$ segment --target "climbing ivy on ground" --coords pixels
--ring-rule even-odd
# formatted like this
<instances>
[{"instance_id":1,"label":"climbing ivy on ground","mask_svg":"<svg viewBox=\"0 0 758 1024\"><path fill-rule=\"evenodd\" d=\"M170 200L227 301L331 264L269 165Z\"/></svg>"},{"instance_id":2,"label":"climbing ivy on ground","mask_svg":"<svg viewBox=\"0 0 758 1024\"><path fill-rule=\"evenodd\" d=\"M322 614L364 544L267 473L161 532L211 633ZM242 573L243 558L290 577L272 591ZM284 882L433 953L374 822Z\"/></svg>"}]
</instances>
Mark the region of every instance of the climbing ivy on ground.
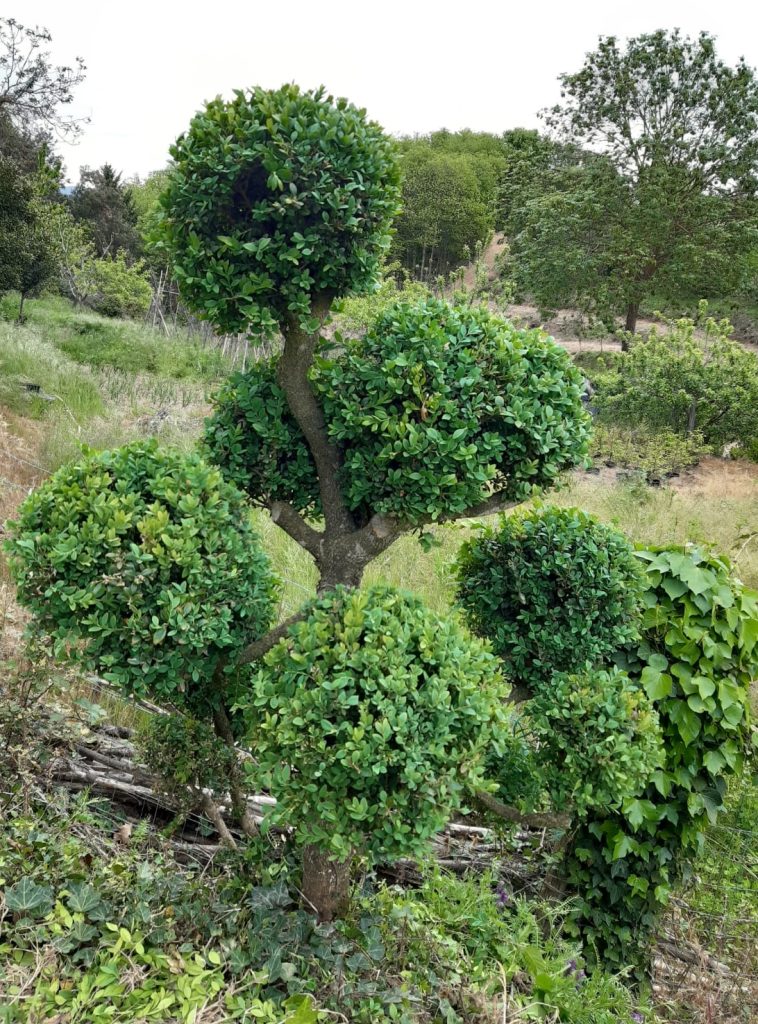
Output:
<instances>
[{"instance_id":1,"label":"climbing ivy on ground","mask_svg":"<svg viewBox=\"0 0 758 1024\"><path fill-rule=\"evenodd\" d=\"M566 862L567 876L576 891L574 921L589 946L611 965L646 962L647 944L674 882L680 879L700 847L708 824L716 821L723 807L729 777L740 769L750 733L748 689L758 670L758 595L734 577L728 560L695 547L665 547L637 552L646 577L641 642L629 646L621 659L629 673L640 681L658 713L664 741L665 763L653 773L652 781L617 813L592 815L573 838Z\"/></svg>"}]
</instances>

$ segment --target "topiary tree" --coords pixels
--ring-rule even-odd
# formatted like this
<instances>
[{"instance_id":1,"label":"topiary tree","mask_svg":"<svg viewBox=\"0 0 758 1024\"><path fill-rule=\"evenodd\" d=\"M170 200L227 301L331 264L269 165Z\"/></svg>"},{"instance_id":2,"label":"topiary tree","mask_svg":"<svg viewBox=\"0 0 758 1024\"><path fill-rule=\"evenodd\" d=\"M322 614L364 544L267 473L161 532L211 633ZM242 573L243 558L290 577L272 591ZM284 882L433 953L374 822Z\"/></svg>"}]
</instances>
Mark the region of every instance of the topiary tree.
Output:
<instances>
[{"instance_id":1,"label":"topiary tree","mask_svg":"<svg viewBox=\"0 0 758 1024\"><path fill-rule=\"evenodd\" d=\"M282 332L285 346L277 358L232 379L221 391L206 436L207 453L313 557L321 576L320 588L360 582L364 567L406 531L451 518L486 514L523 500L534 488L552 484L559 472L582 460L589 430L580 399L580 378L564 351L538 332L520 332L482 311L453 309L436 301L390 309L362 340L328 346L320 336L333 299L371 288L399 200L399 172L393 145L361 111L320 91L302 92L292 85L273 91L238 92L230 103L216 99L197 115L171 152L176 163L163 198L162 237L187 303L222 330L255 333ZM284 634L286 623L261 643L252 645L243 658L257 658Z\"/></svg>"},{"instance_id":2,"label":"topiary tree","mask_svg":"<svg viewBox=\"0 0 758 1024\"><path fill-rule=\"evenodd\" d=\"M99 674L135 696L148 696L198 718L214 721L218 732L233 745L233 736L228 711L241 680L234 661L250 638L264 634L273 617L275 589L268 562L252 526L245 497L198 456L161 450L152 442L136 442L112 452L85 451L81 460L61 468L23 502L7 544L20 602L33 612L37 629L52 639L54 653ZM245 818L245 807L233 792L239 819Z\"/></svg>"},{"instance_id":3,"label":"topiary tree","mask_svg":"<svg viewBox=\"0 0 758 1024\"><path fill-rule=\"evenodd\" d=\"M319 572L322 597L341 585L358 586L365 567L407 530L423 531L428 524L493 512L522 501L582 459L590 422L581 404L581 378L564 351L538 331L519 332L486 312L432 301L392 306L361 341L322 340L322 330L334 300L372 287L398 205L399 173L393 145L364 113L342 100L288 86L271 92L260 89L208 104L173 148L174 162L162 200L162 243L189 306L224 332L283 335L281 354L230 380L222 389L206 433L205 452L313 558ZM191 619L193 665L201 682L212 667L212 686L199 689L212 712L236 699L249 705L236 681L242 667L271 651L271 663L290 673L312 657L308 628L296 629L307 609L259 637L261 621L242 592L217 624L214 594L204 618ZM409 649L390 704L423 700L403 688L418 685L414 660L425 661L418 614L398 606L383 627ZM439 808L452 808L453 774L476 779L475 759L451 741L421 758L425 780L434 769L440 774ZM146 683L160 699L169 693L149 647L173 644L184 628L178 618L175 634L153 620L150 605L160 593L144 594L145 629L137 635L150 676ZM276 738L249 719L250 742L261 745L261 757L298 764L289 731L301 725L287 721ZM180 533L207 508L190 474L170 486L182 515ZM64 562L89 544L89 520L66 533L66 518L51 512L50 551L54 529L65 534ZM399 801L398 830L417 849L415 816L430 823L426 798L419 803ZM251 536L248 565L237 564L239 579L270 596L270 583ZM99 577L84 576L80 605L61 612L73 631L73 622L99 600ZM145 513L151 543L173 559L175 539L162 543L169 520ZM142 665L126 641L108 666L132 674ZM294 784L271 770L272 792L295 812ZM334 792L349 791L351 765L332 765ZM382 835L381 819L371 814L362 829L368 854L374 828ZM335 679L318 696L341 715ZM33 520L20 528L15 550L23 563L21 542L35 537ZM300 816L307 847L319 839L305 812ZM108 542L116 553L131 537L119 528ZM392 737L381 731L382 756L391 759ZM256 683L260 699L266 697L266 667ZM465 722L452 712L450 722L469 737ZM334 646L317 619L321 647ZM484 678L473 655L467 657L475 678ZM106 620L109 638L118 627L115 616ZM206 642L213 657L201 660L200 643ZM296 788L312 786L302 770ZM87 634L85 651L100 642ZM344 856L345 844L326 852ZM174 656L183 668L186 649ZM244 630L252 643L237 644ZM328 628L339 627L336 610ZM279 742L287 756L272 753ZM193 561L199 581L204 569Z\"/></svg>"},{"instance_id":4,"label":"topiary tree","mask_svg":"<svg viewBox=\"0 0 758 1024\"><path fill-rule=\"evenodd\" d=\"M637 637L642 577L630 543L619 532L576 508L545 507L501 518L499 527L483 530L461 548L457 564L457 598L473 631L491 640L495 652L500 656L517 695L524 700L550 687L555 673L578 673L586 666L605 663Z\"/></svg>"},{"instance_id":5,"label":"topiary tree","mask_svg":"<svg viewBox=\"0 0 758 1024\"><path fill-rule=\"evenodd\" d=\"M495 730L502 727L502 708L507 692L494 657L481 642L467 635L455 619L442 619L425 608L419 598L377 585L365 591L336 588L310 606L306 620L292 627L289 639L266 654L246 704L250 733L255 735L255 774L278 798L272 821L296 826L296 841L303 846L303 893L322 919L329 920L344 909L348 893L350 861L357 852L371 863L422 854L430 838L460 806L468 790L481 787L484 754Z\"/></svg>"},{"instance_id":6,"label":"topiary tree","mask_svg":"<svg viewBox=\"0 0 758 1024\"><path fill-rule=\"evenodd\" d=\"M538 779L556 807L570 809L575 819L620 808L644 788L663 761L663 749L657 715L643 689L619 669L600 670L578 675L561 674L553 677L551 685L530 701L526 713L525 730L534 749L534 762Z\"/></svg>"}]
</instances>

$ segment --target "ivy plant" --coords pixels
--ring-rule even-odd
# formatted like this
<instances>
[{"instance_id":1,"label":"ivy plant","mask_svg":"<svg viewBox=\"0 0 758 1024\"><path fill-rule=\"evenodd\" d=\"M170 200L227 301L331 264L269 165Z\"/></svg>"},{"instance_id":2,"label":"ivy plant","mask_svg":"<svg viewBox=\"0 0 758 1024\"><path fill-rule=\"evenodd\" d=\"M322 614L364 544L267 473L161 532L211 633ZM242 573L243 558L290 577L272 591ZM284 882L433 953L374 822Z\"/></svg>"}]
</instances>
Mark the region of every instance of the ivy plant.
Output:
<instances>
[{"instance_id":1,"label":"ivy plant","mask_svg":"<svg viewBox=\"0 0 758 1024\"><path fill-rule=\"evenodd\" d=\"M586 939L606 961L617 965L646 959L647 944L674 882L680 878L700 846L704 832L722 810L729 777L740 769L750 734L748 688L758 669L758 595L735 578L728 560L695 547L671 547L639 551L637 556L646 571L641 641L630 645L620 658L629 673L643 685L658 715L664 740L665 762L654 772L651 781L616 813L593 815L574 836L567 860L567 875L576 891L576 921Z\"/></svg>"}]
</instances>

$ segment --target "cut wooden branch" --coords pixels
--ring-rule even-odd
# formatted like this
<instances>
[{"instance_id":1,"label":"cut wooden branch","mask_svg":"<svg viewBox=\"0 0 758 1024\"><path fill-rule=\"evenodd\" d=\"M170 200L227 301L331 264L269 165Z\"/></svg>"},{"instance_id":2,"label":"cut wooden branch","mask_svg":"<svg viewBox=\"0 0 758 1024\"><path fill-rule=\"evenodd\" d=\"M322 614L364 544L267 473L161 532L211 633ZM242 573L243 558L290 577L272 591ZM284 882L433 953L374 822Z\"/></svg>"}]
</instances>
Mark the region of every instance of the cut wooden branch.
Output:
<instances>
[{"instance_id":1,"label":"cut wooden branch","mask_svg":"<svg viewBox=\"0 0 758 1024\"><path fill-rule=\"evenodd\" d=\"M228 848L233 849L237 849L237 844L228 829L218 808L208 793L204 793L199 804L199 808L212 823L216 829L222 844Z\"/></svg>"},{"instance_id":2,"label":"cut wooden branch","mask_svg":"<svg viewBox=\"0 0 758 1024\"><path fill-rule=\"evenodd\" d=\"M490 794L482 791L477 791L474 795L479 802L498 817L515 824L530 828L560 829L564 830L570 827L571 819L568 815L551 813L522 813L516 808L505 804Z\"/></svg>"}]
</instances>

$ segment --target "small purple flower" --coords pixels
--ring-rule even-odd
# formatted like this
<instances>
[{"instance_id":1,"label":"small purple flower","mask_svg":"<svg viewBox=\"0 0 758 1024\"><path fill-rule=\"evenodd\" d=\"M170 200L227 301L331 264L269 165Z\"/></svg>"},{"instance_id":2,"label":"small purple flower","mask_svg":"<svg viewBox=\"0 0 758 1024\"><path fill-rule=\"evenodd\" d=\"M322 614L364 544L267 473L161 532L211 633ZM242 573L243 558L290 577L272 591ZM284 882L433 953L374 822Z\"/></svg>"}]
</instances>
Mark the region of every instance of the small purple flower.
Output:
<instances>
[{"instance_id":1,"label":"small purple flower","mask_svg":"<svg viewBox=\"0 0 758 1024\"><path fill-rule=\"evenodd\" d=\"M642 1024L644 1018L643 1014L637 1011L633 1011L631 1014L631 1020L635 1022L635 1024Z\"/></svg>"},{"instance_id":2,"label":"small purple flower","mask_svg":"<svg viewBox=\"0 0 758 1024\"><path fill-rule=\"evenodd\" d=\"M502 885L498 885L496 892L496 896L497 902L500 908L504 908L510 901L510 896L503 887Z\"/></svg>"},{"instance_id":3,"label":"small purple flower","mask_svg":"<svg viewBox=\"0 0 758 1024\"><path fill-rule=\"evenodd\" d=\"M577 969L577 963L575 959L568 960L568 962L564 971L564 975L567 976L575 973Z\"/></svg>"}]
</instances>

